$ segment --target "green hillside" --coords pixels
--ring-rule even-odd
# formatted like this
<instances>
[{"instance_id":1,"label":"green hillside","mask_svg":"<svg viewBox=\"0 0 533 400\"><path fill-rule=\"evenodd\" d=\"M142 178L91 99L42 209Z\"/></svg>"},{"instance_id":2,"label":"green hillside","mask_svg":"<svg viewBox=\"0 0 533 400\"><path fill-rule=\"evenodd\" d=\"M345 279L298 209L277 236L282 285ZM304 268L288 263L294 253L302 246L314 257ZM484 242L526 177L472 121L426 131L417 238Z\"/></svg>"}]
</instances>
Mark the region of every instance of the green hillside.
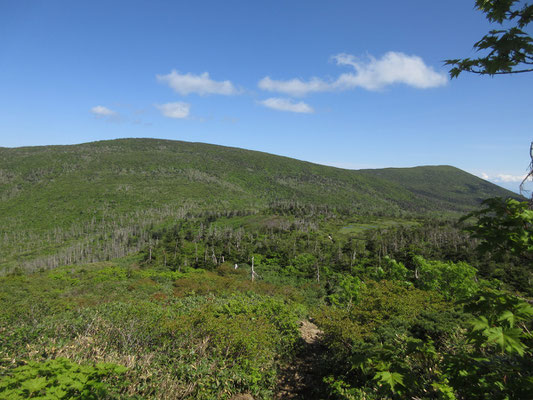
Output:
<instances>
[{"instance_id":1,"label":"green hillside","mask_svg":"<svg viewBox=\"0 0 533 400\"><path fill-rule=\"evenodd\" d=\"M317 206L340 210L350 214L393 216L461 214L476 207L483 198L509 195L513 193L452 167L420 167L416 168L354 171L324 166L259 152L207 144L148 139L122 139L67 146L0 148L0 265L11 268L17 265L49 266L81 260L92 261L121 256L140 248L147 238L149 227L208 210L219 213L255 213L271 207ZM44 257L47 262L34 262Z\"/></svg>"},{"instance_id":2,"label":"green hillside","mask_svg":"<svg viewBox=\"0 0 533 400\"><path fill-rule=\"evenodd\" d=\"M421 166L410 168L390 168L357 171L368 177L383 179L398 184L416 196L419 201L430 203L439 210L454 210L474 208L478 206L480 202L489 197L499 197L512 196L517 197L517 195L457 168L450 166ZM406 208L410 207L409 203L401 204Z\"/></svg>"},{"instance_id":3,"label":"green hillside","mask_svg":"<svg viewBox=\"0 0 533 400\"><path fill-rule=\"evenodd\" d=\"M68 146L52 146L0 150L0 399L55 398L73 399L328 400L529 398L533 390L533 320L530 222L533 216L527 202L493 199L478 210L481 199L513 194L451 166L353 171L327 167L253 151L202 144L155 140L129 139ZM476 208L479 215L459 224L455 217Z\"/></svg>"}]
</instances>

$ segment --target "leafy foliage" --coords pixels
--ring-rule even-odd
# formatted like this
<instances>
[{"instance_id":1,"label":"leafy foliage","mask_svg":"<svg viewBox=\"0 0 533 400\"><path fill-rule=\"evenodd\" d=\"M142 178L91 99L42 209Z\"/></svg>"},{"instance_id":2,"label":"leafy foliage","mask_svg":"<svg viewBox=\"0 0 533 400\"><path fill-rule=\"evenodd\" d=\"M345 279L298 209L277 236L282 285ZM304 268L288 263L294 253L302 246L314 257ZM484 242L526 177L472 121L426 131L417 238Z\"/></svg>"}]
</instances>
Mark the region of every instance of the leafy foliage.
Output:
<instances>
[{"instance_id":1,"label":"leafy foliage","mask_svg":"<svg viewBox=\"0 0 533 400\"><path fill-rule=\"evenodd\" d=\"M361 303L348 310L325 310L316 317L324 331L327 350L324 362L327 367L325 373L331 396L336 399L428 398L459 399L463 398L476 399L493 398L498 399L527 398L532 389L532 365L533 337L531 333L533 318L533 307L517 297L498 291L483 289L466 301L463 313L437 301L434 297L425 305L422 293L432 293L396 287L390 283L369 284L367 294L373 297L364 297Z\"/></svg>"},{"instance_id":2,"label":"leafy foliage","mask_svg":"<svg viewBox=\"0 0 533 400\"><path fill-rule=\"evenodd\" d=\"M496 399L527 398L533 389L533 365L531 358L533 351L533 338L530 332L533 327L533 308L524 301L506 293L488 290L482 290L468 301L465 309L473 313L464 343L455 351L444 358L446 365L446 371L454 388L466 398L492 398Z\"/></svg>"},{"instance_id":3,"label":"leafy foliage","mask_svg":"<svg viewBox=\"0 0 533 400\"><path fill-rule=\"evenodd\" d=\"M490 75L516 73L533 72L533 39L524 29L533 21L533 5L519 0L476 0L476 8L485 14L490 22L499 24L503 27L513 24L505 29L493 29L473 46L478 51L485 51L489 52L485 57L446 60L446 64L454 66L450 71L451 78L457 78L463 71Z\"/></svg>"},{"instance_id":4,"label":"leafy foliage","mask_svg":"<svg viewBox=\"0 0 533 400\"><path fill-rule=\"evenodd\" d=\"M290 358L298 339L298 319L306 308L291 301L289 297L304 298L296 293L264 284L252 286L240 275L223 271L219 274L200 270L182 273L131 266L131 261L122 266L111 263L54 270L28 276L13 276L0 278L3 290L0 296L0 305L4 311L0 316L0 372L8 377L19 364L31 360L41 363L64 357L84 365L104 362L128 366L128 389L120 395L162 399L170 398L227 399L239 393L250 393L255 396L268 398L275 387L278 364ZM210 281L205 293L197 293L198 282ZM119 373L110 373L110 383L119 378Z\"/></svg>"},{"instance_id":5,"label":"leafy foliage","mask_svg":"<svg viewBox=\"0 0 533 400\"><path fill-rule=\"evenodd\" d=\"M451 262L433 261L426 260L419 256L415 256L413 260L417 277L415 281L415 285L420 288L426 290L434 290L439 292L449 299L461 299L471 297L476 291L478 286L475 280L477 270L473 267L464 262L455 263Z\"/></svg>"},{"instance_id":6,"label":"leafy foliage","mask_svg":"<svg viewBox=\"0 0 533 400\"><path fill-rule=\"evenodd\" d=\"M484 201L483 204L485 208L468 214L463 220L472 217L477 218L476 224L467 228L472 234L472 236L481 240L479 250L484 253L491 253L500 260L506 255L511 255L517 257L522 257L531 259L533 252L533 210L529 209L528 202L522 202L512 199L491 198Z\"/></svg>"},{"instance_id":7,"label":"leafy foliage","mask_svg":"<svg viewBox=\"0 0 533 400\"><path fill-rule=\"evenodd\" d=\"M337 306L345 306L350 307L359 300L361 289L364 285L358 277L345 274L331 273L333 274L328 274L328 285L327 290L328 294L326 300L329 304Z\"/></svg>"},{"instance_id":8,"label":"leafy foliage","mask_svg":"<svg viewBox=\"0 0 533 400\"><path fill-rule=\"evenodd\" d=\"M90 365L79 365L65 358L59 358L42 362L31 362L11 370L4 378L0 379L0 398L15 400L32 398L61 399L79 398L88 400L105 398L110 399L121 398L119 392L124 389L127 383L124 377L127 368L117 365L106 363Z\"/></svg>"},{"instance_id":9,"label":"leafy foliage","mask_svg":"<svg viewBox=\"0 0 533 400\"><path fill-rule=\"evenodd\" d=\"M343 399L362 398L409 398L419 396L423 393L433 393L444 388L446 383L437 364L440 359L438 350L447 348L457 324L464 316L460 313L453 311L447 303L434 293L401 286L391 282L384 281L377 283L368 283L358 304L349 309L338 309L334 312L324 309L317 317L317 321L324 330L324 340L328 349L325 362L328 367L326 382L330 385L330 394L335 398ZM436 389L434 385L440 385L440 389Z\"/></svg>"},{"instance_id":10,"label":"leafy foliage","mask_svg":"<svg viewBox=\"0 0 533 400\"><path fill-rule=\"evenodd\" d=\"M476 344L479 349L485 346L496 346L503 353L517 353L522 357L527 347L521 340L533 339L526 326L533 320L533 307L527 303L513 296L501 292L486 290L479 293L474 297L470 299L466 308L476 316L472 322L472 326L469 336Z\"/></svg>"},{"instance_id":11,"label":"leafy foliage","mask_svg":"<svg viewBox=\"0 0 533 400\"><path fill-rule=\"evenodd\" d=\"M487 287L487 282L476 279L477 269L464 262L429 261L418 255L410 255L408 260L414 270L414 286L433 294L436 290L456 306L446 305L439 311L426 305L425 309L416 289L405 285L405 266L387 258L384 263L390 271L404 271L396 276L396 283L367 284L359 303L318 315L317 319L323 328L328 349L326 360L329 370L325 379L332 397L340 399L409 398L478 399L492 398L496 399L527 398L533 390L532 362L533 346L533 307L526 301L512 294ZM470 228L482 248L489 247L501 260L513 256L518 264L528 260L531 219L527 204L512 200L491 199L484 203L486 208L465 217L478 216L477 223ZM381 267L372 275L382 279L386 271ZM431 307L440 303L433 297ZM526 261L522 268L531 267Z\"/></svg>"}]
</instances>

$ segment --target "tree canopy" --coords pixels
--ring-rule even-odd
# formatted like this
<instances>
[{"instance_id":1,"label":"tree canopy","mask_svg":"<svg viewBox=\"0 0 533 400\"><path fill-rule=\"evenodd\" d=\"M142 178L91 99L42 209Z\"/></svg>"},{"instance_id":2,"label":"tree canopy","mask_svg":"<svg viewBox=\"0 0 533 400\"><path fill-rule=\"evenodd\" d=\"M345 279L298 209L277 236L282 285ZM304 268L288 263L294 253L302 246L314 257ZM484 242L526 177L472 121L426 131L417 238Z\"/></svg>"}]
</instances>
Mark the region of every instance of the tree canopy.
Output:
<instances>
[{"instance_id":1,"label":"tree canopy","mask_svg":"<svg viewBox=\"0 0 533 400\"><path fill-rule=\"evenodd\" d=\"M475 50L483 52L484 56L476 58L453 59L445 60L445 64L453 66L449 73L452 78L457 78L463 71L485 75L509 74L529 72L533 72L533 40L529 33L524 31L533 19L533 5L520 0L476 0L475 8L484 13L490 22L499 24L501 28L492 30L473 45Z\"/></svg>"}]
</instances>

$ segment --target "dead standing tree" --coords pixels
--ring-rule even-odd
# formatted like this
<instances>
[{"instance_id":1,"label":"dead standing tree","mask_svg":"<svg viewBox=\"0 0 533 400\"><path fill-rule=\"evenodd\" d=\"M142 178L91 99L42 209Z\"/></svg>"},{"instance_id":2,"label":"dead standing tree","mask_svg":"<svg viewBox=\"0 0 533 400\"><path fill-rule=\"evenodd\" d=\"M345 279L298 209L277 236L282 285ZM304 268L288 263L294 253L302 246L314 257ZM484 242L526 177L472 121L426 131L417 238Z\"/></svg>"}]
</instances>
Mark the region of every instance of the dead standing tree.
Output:
<instances>
[{"instance_id":1,"label":"dead standing tree","mask_svg":"<svg viewBox=\"0 0 533 400\"><path fill-rule=\"evenodd\" d=\"M254 263L254 256L252 256L251 261L251 281L254 282L256 278L261 278L261 276L255 272Z\"/></svg>"},{"instance_id":2,"label":"dead standing tree","mask_svg":"<svg viewBox=\"0 0 533 400\"><path fill-rule=\"evenodd\" d=\"M254 256L252 256L251 261L251 281L253 282L255 279L256 274L254 268Z\"/></svg>"},{"instance_id":3,"label":"dead standing tree","mask_svg":"<svg viewBox=\"0 0 533 400\"><path fill-rule=\"evenodd\" d=\"M529 179L533 181L533 140L530 145L530 155L531 161L528 168L528 172L524 179L523 180L520 185L520 193L523 194L529 191L524 188L526 183ZM533 208L533 191L529 201L530 204L530 208Z\"/></svg>"}]
</instances>

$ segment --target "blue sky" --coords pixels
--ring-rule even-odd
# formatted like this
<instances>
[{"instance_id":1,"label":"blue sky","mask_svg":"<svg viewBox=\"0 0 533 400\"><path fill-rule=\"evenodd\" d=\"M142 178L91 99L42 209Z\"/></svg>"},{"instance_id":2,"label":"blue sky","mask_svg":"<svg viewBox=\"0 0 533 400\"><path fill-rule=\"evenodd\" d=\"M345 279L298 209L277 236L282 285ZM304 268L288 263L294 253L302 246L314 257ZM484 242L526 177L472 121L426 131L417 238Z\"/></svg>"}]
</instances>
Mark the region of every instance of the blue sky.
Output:
<instances>
[{"instance_id":1,"label":"blue sky","mask_svg":"<svg viewBox=\"0 0 533 400\"><path fill-rule=\"evenodd\" d=\"M491 27L482 14L473 9L474 1L462 0L432 1L422 0L358 2L350 1L98 1L14 1L0 0L0 146L7 147L52 144L69 144L125 137L149 137L203 142L247 148L345 168L371 168L450 164L515 190L529 163L529 143L533 138L533 74L489 78L464 74L450 82L442 60L476 55L471 48Z\"/></svg>"}]
</instances>

